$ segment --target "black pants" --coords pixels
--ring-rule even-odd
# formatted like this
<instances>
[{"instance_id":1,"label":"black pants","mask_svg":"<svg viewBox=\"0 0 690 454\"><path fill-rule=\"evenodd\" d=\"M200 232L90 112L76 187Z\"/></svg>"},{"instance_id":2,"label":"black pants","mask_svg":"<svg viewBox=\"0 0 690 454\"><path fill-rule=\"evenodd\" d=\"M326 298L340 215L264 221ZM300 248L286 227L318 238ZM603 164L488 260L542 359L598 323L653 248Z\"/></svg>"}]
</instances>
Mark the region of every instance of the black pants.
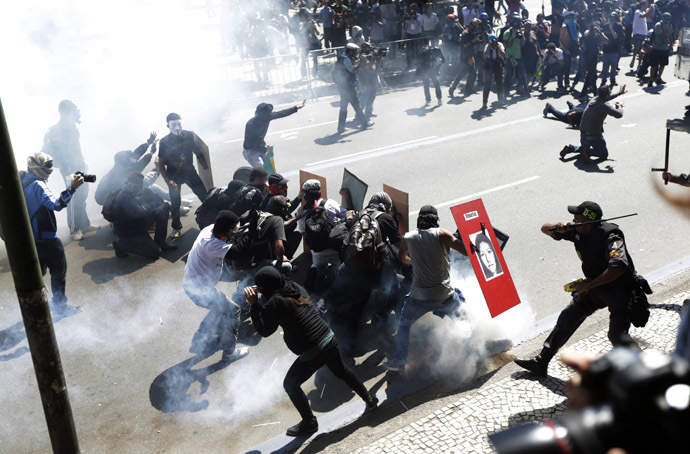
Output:
<instances>
[{"instance_id":1,"label":"black pants","mask_svg":"<svg viewBox=\"0 0 690 454\"><path fill-rule=\"evenodd\" d=\"M52 298L52 304L59 306L66 306L67 300L65 293L66 283L66 274L67 266L64 248L59 238L53 239L35 240L42 275L45 276L47 270L50 270Z\"/></svg>"},{"instance_id":2,"label":"black pants","mask_svg":"<svg viewBox=\"0 0 690 454\"><path fill-rule=\"evenodd\" d=\"M544 343L544 349L546 353L552 356L565 344L587 317L593 314L596 310L608 307L610 314L608 337L614 346L638 346L631 336L627 333L631 324L628 305L632 294L632 290L602 290L597 287L582 295L576 294L559 316L556 325Z\"/></svg>"},{"instance_id":3,"label":"black pants","mask_svg":"<svg viewBox=\"0 0 690 454\"><path fill-rule=\"evenodd\" d=\"M161 253L160 245L164 243L167 236L167 223L169 216L169 204L163 203L157 209L153 210L146 216L146 222L142 225L149 226L155 224L155 232L153 240L148 233L148 227L143 227L147 229L128 237L121 237L119 240L119 246L123 252L131 253L155 260L159 258Z\"/></svg>"},{"instance_id":4,"label":"black pants","mask_svg":"<svg viewBox=\"0 0 690 454\"><path fill-rule=\"evenodd\" d=\"M182 184L187 184L202 203L205 199L207 194L207 189L194 168L192 166L191 168L183 169L177 174L169 176L177 185L177 190L169 186L169 191L171 202L171 206L172 228L178 230L182 228L180 217L181 195L181 188Z\"/></svg>"},{"instance_id":5,"label":"black pants","mask_svg":"<svg viewBox=\"0 0 690 454\"><path fill-rule=\"evenodd\" d=\"M286 234L285 255L288 259L292 259L300 244L302 240L302 235L298 230L293 230L290 232L285 232Z\"/></svg>"},{"instance_id":6,"label":"black pants","mask_svg":"<svg viewBox=\"0 0 690 454\"><path fill-rule=\"evenodd\" d=\"M368 398L369 394L361 380L357 377L351 369L345 365L342 359L337 341L335 337L316 358L307 361L303 361L298 357L288 371L283 383L284 388L293 404L300 414L303 420L311 420L313 416L308 400L301 388L302 384L324 365L326 365L336 377L343 381L359 396L364 400Z\"/></svg>"}]
</instances>

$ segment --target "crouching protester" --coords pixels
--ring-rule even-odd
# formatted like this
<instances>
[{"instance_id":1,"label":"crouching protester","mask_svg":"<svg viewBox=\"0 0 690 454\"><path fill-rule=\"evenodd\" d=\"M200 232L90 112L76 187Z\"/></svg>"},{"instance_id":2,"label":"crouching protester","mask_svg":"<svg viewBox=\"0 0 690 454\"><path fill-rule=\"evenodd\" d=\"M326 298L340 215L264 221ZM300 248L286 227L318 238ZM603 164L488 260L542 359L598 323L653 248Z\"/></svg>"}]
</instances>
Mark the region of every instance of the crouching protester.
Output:
<instances>
[{"instance_id":1,"label":"crouching protester","mask_svg":"<svg viewBox=\"0 0 690 454\"><path fill-rule=\"evenodd\" d=\"M71 184L57 197L53 195L46 183L53 170L53 158L41 151L29 156L27 163L27 171L19 173L21 180L41 270L43 276L50 269L52 298L50 305L53 316L68 316L81 312L81 307L68 305L65 293L67 262L63 245L57 234L57 224L54 212L63 210L69 204L76 189L84 183L83 176L76 174L72 176Z\"/></svg>"},{"instance_id":2,"label":"crouching protester","mask_svg":"<svg viewBox=\"0 0 690 454\"><path fill-rule=\"evenodd\" d=\"M463 295L451 285L449 250L451 248L467 256L463 243L451 233L439 227L439 217L436 208L430 205L425 205L420 210L417 220L417 229L405 234L398 255L399 260L406 264L412 264L413 274L411 290L404 303L399 322L394 359L387 364L387 369L392 372L404 372L408 357L410 329L414 322L429 312L442 318L447 315L454 319L461 319L461 303L465 301Z\"/></svg>"},{"instance_id":3,"label":"crouching protester","mask_svg":"<svg viewBox=\"0 0 690 454\"><path fill-rule=\"evenodd\" d=\"M198 306L210 310L209 314L204 318L194 336L190 352L200 355L208 356L219 350L223 351L222 361L227 362L239 359L247 354L246 348L236 351L237 338L239 327L240 308L215 287L222 273L224 257L228 254L232 254L236 245L228 240L237 230L239 220L235 214L227 210L223 210L217 216L214 223L204 228L197 237L189 254L184 273L183 288L190 299Z\"/></svg>"},{"instance_id":4,"label":"crouching protester","mask_svg":"<svg viewBox=\"0 0 690 454\"><path fill-rule=\"evenodd\" d=\"M155 260L159 258L162 252L176 250L177 247L166 242L167 230L167 223L171 206L150 190L143 188L144 175L134 171L128 177L124 188L117 196L114 206L114 230L117 237L113 242L113 247L118 258L127 257L131 253ZM155 232L153 240L149 235L148 229L155 224Z\"/></svg>"},{"instance_id":5,"label":"crouching protester","mask_svg":"<svg viewBox=\"0 0 690 454\"><path fill-rule=\"evenodd\" d=\"M336 337L309 300L306 290L281 274L274 267L264 267L255 274L256 285L244 288L244 296L249 305L253 325L261 336L268 337L280 326L284 332L284 340L287 346L294 354L299 355L288 371L283 383L284 388L302 418L300 422L287 430L287 436L302 436L318 431L318 422L301 387L303 383L325 364L334 375L346 383L366 404L367 411L377 407L378 399L370 394L362 382L349 367L344 364ZM262 301L258 302L258 294L262 295Z\"/></svg>"}]
</instances>

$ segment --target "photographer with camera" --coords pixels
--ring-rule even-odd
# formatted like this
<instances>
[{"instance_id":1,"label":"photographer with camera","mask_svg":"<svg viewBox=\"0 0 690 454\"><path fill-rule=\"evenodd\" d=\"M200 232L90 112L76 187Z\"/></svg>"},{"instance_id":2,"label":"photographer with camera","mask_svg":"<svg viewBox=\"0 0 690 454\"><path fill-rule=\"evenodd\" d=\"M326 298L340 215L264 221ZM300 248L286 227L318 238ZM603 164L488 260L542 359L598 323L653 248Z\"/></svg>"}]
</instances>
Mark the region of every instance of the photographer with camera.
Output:
<instances>
[{"instance_id":1,"label":"photographer with camera","mask_svg":"<svg viewBox=\"0 0 690 454\"><path fill-rule=\"evenodd\" d=\"M373 104L377 94L377 87L379 67L385 53L385 48L374 48L371 44L364 42L361 47L362 53L360 58L364 62L359 65L357 74L359 93L361 104L367 123L373 115Z\"/></svg>"},{"instance_id":2,"label":"photographer with camera","mask_svg":"<svg viewBox=\"0 0 690 454\"><path fill-rule=\"evenodd\" d=\"M510 28L504 32L503 39L506 50L506 65L504 81L504 88L505 96L508 96L512 83L513 76L517 74L518 84L517 91L519 95L529 97L529 91L527 87L524 63L522 57L522 47L525 43L525 39L522 29L522 20L519 15L513 15L510 19Z\"/></svg>"},{"instance_id":3,"label":"photographer with camera","mask_svg":"<svg viewBox=\"0 0 690 454\"><path fill-rule=\"evenodd\" d=\"M412 67L418 50L421 45L422 29L422 16L419 12L417 3L410 3L404 15L404 19L403 40L406 40L405 45L407 68L409 71Z\"/></svg>"},{"instance_id":4,"label":"photographer with camera","mask_svg":"<svg viewBox=\"0 0 690 454\"><path fill-rule=\"evenodd\" d=\"M486 109L490 90L492 85L492 79L495 80L497 94L500 104L505 102L503 87L503 83L505 60L505 50L503 44L499 42L496 35L490 34L483 53L483 60L485 72L484 76L483 99L482 109Z\"/></svg>"},{"instance_id":5,"label":"photographer with camera","mask_svg":"<svg viewBox=\"0 0 690 454\"><path fill-rule=\"evenodd\" d=\"M333 71L333 79L338 89L340 97L340 104L337 133L344 133L347 116L347 107L351 104L356 114L355 120L359 122L361 129L365 129L370 125L361 108L357 90L357 71L362 61L358 56L360 47L352 43L348 43L345 47L345 52L339 56Z\"/></svg>"},{"instance_id":6,"label":"photographer with camera","mask_svg":"<svg viewBox=\"0 0 690 454\"><path fill-rule=\"evenodd\" d=\"M76 173L71 176L71 184L55 198L47 185L47 181L53 170L53 158L48 154L41 152L37 152L27 158L27 172L19 172L34 238L40 266L43 276L50 269L52 298L50 305L53 316L68 316L81 312L81 307L68 305L65 293L67 263L63 245L57 234L57 225L54 211L60 211L67 207L76 191L84 182L84 176Z\"/></svg>"},{"instance_id":7,"label":"photographer with camera","mask_svg":"<svg viewBox=\"0 0 690 454\"><path fill-rule=\"evenodd\" d=\"M467 96L473 93L473 89L476 77L475 50L475 46L482 41L480 30L481 21L475 18L462 33L460 39L460 64L457 70L456 75L449 89L449 97L454 98L454 92L462 78L467 74L467 78L464 90L464 95Z\"/></svg>"},{"instance_id":8,"label":"photographer with camera","mask_svg":"<svg viewBox=\"0 0 690 454\"><path fill-rule=\"evenodd\" d=\"M430 86L430 82L433 83L438 106L442 105L442 93L438 77L439 69L446 61L445 57L439 48L432 46L426 46L421 49L417 70L417 75L421 78L423 85L425 98L427 106L431 101Z\"/></svg>"},{"instance_id":9,"label":"photographer with camera","mask_svg":"<svg viewBox=\"0 0 690 454\"><path fill-rule=\"evenodd\" d=\"M540 87L540 91L544 91L546 85L555 75L558 82L557 88L559 92L564 91L563 78L563 66L564 54L563 50L557 47L555 43L548 43L543 55L543 63L544 67Z\"/></svg>"},{"instance_id":10,"label":"photographer with camera","mask_svg":"<svg viewBox=\"0 0 690 454\"><path fill-rule=\"evenodd\" d=\"M582 269L585 279L574 283L573 299L559 315L556 325L547 338L540 353L534 358L519 358L515 360L516 364L538 376L546 376L549 362L558 351L569 339L586 318L597 310L608 307L610 314L608 338L614 346L637 347L637 342L627 333L631 324L630 303L636 285L634 267L632 260L628 253L623 233L616 224L602 221L603 211L597 203L586 201L577 206L568 206L568 212L574 215L573 222L575 226L565 222L543 224L541 232L557 241L564 240L573 242L576 251L582 262Z\"/></svg>"}]
</instances>

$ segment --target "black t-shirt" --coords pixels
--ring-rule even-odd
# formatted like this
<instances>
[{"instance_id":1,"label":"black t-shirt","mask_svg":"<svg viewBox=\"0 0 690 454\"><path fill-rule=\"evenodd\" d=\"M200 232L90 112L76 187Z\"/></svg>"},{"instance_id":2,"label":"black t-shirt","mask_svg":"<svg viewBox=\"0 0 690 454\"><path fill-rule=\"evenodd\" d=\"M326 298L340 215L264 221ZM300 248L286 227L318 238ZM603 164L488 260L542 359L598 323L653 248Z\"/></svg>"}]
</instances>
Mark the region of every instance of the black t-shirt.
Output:
<instances>
[{"instance_id":1,"label":"black t-shirt","mask_svg":"<svg viewBox=\"0 0 690 454\"><path fill-rule=\"evenodd\" d=\"M624 30L621 24L615 23L613 27L617 36L618 37L614 39L610 29L609 25L604 26L603 31L604 36L608 39L608 42L602 46L602 51L605 53L617 53L619 50L621 40L624 36Z\"/></svg>"},{"instance_id":2,"label":"black t-shirt","mask_svg":"<svg viewBox=\"0 0 690 454\"><path fill-rule=\"evenodd\" d=\"M194 132L183 130L180 135L169 134L160 140L159 149L159 158L166 159L166 169L169 176L173 176L189 170L194 170L193 163L193 154L200 156L203 154L199 145L203 143Z\"/></svg>"},{"instance_id":3,"label":"black t-shirt","mask_svg":"<svg viewBox=\"0 0 690 454\"><path fill-rule=\"evenodd\" d=\"M264 337L268 337L276 331L278 326L282 326L284 333L284 340L288 348L294 353L298 355L309 349L317 346L331 331L312 304L298 305L281 296L275 295L266 301L254 304L250 311L252 322L258 333ZM306 291L301 288L303 296L307 296Z\"/></svg>"},{"instance_id":4,"label":"black t-shirt","mask_svg":"<svg viewBox=\"0 0 690 454\"><path fill-rule=\"evenodd\" d=\"M254 260L257 262L261 260L275 260L274 247L275 240L279 240L286 241L286 237L284 227L284 223L283 219L276 215L272 215L264 221L259 230L258 236L256 240L257 245L252 250Z\"/></svg>"}]
</instances>

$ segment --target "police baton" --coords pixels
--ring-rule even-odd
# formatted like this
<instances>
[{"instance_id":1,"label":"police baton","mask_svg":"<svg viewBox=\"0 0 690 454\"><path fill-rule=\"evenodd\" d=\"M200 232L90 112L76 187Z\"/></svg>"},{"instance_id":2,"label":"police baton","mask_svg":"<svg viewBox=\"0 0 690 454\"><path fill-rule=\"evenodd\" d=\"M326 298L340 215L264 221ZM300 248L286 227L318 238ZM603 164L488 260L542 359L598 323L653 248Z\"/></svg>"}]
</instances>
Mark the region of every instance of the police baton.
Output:
<instances>
[{"instance_id":1,"label":"police baton","mask_svg":"<svg viewBox=\"0 0 690 454\"><path fill-rule=\"evenodd\" d=\"M639 213L634 213L632 214L631 214L605 219L590 221L578 223L573 223L566 226L566 228L572 228L584 225L599 223L605 222L618 219L625 218L633 216L635 216ZM555 227L551 227L547 230L552 231L556 231L558 227L554 226Z\"/></svg>"}]
</instances>

